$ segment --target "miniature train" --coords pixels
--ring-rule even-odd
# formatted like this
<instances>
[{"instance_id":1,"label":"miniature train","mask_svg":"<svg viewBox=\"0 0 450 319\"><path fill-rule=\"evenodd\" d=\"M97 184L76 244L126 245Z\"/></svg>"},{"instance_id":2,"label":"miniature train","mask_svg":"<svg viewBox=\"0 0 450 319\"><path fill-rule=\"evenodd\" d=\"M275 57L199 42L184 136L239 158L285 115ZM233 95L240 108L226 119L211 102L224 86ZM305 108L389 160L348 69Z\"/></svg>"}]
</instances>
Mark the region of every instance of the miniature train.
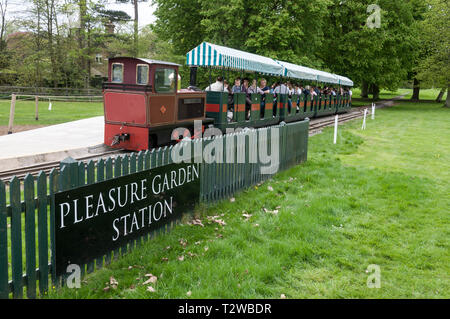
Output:
<instances>
[{"instance_id":1,"label":"miniature train","mask_svg":"<svg viewBox=\"0 0 450 319\"><path fill-rule=\"evenodd\" d=\"M233 93L232 106L234 110L232 119L226 117L229 107L228 93L187 89L177 90L177 84L179 64L141 58L119 57L109 59L108 72L108 81L103 86L105 128L104 133L104 143L110 147L136 151L146 150L176 141L186 136L194 137L194 120L201 120L203 127L212 125L224 132L227 128L246 127L258 128L278 124L283 121L287 123L317 117L346 112L352 107L349 95L323 96L315 96L312 100L309 95L265 94L250 94L251 106L247 105L246 112L246 93ZM180 136L174 136L173 131L176 127L186 129Z\"/></svg>"}]
</instances>

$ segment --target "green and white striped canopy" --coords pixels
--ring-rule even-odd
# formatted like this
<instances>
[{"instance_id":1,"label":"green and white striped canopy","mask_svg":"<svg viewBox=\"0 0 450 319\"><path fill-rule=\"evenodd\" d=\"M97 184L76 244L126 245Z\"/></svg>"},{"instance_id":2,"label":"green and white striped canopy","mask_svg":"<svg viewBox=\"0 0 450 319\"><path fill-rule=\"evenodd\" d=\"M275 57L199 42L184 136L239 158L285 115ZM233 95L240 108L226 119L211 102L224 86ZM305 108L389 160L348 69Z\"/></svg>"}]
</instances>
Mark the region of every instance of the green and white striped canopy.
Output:
<instances>
[{"instance_id":1,"label":"green and white striped canopy","mask_svg":"<svg viewBox=\"0 0 450 319\"><path fill-rule=\"evenodd\" d=\"M298 65L293 64L288 62L275 60L278 63L284 68L283 76L287 77L313 81L318 79L317 78L316 70L306 67Z\"/></svg>"},{"instance_id":2,"label":"green and white striped canopy","mask_svg":"<svg viewBox=\"0 0 450 319\"><path fill-rule=\"evenodd\" d=\"M336 75L332 74L328 72L317 70L317 79L319 82L335 84L339 84L339 81Z\"/></svg>"},{"instance_id":3,"label":"green and white striped canopy","mask_svg":"<svg viewBox=\"0 0 450 319\"><path fill-rule=\"evenodd\" d=\"M348 78L343 76L337 75L339 82L340 85L348 86L353 87L354 83L353 81Z\"/></svg>"},{"instance_id":4,"label":"green and white striped canopy","mask_svg":"<svg viewBox=\"0 0 450 319\"><path fill-rule=\"evenodd\" d=\"M270 58L226 47L213 44L206 42L204 42L199 45L187 53L186 58L186 65L191 66L225 68L233 70L241 70L279 76L283 75L283 67Z\"/></svg>"},{"instance_id":5,"label":"green and white striped canopy","mask_svg":"<svg viewBox=\"0 0 450 319\"><path fill-rule=\"evenodd\" d=\"M345 77L314 69L282 61L275 60L270 58L226 47L206 42L205 41L187 53L186 58L186 63L188 66L225 68L233 70L252 72L256 72L266 74L300 79L349 86L353 86L353 82L349 79Z\"/></svg>"},{"instance_id":6,"label":"green and white striped canopy","mask_svg":"<svg viewBox=\"0 0 450 319\"><path fill-rule=\"evenodd\" d=\"M353 86L353 82L349 79L345 77L314 69L307 67L302 66L293 64L288 62L275 60L275 61L284 67L283 75L287 77L299 79L306 80L316 81L325 83L338 84L348 86Z\"/></svg>"}]
</instances>

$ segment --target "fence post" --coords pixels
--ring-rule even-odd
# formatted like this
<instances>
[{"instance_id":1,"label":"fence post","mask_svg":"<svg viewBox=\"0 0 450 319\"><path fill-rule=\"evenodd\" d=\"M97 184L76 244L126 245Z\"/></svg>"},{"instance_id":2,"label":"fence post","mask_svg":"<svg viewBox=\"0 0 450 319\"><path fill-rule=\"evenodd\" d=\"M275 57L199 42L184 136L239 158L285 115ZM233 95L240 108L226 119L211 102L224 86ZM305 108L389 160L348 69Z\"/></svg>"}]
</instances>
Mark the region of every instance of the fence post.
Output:
<instances>
[{"instance_id":1,"label":"fence post","mask_svg":"<svg viewBox=\"0 0 450 319\"><path fill-rule=\"evenodd\" d=\"M79 184L79 173L78 162L70 157L68 157L60 162L60 173L61 171L60 180L60 191L65 191L77 187ZM62 275L61 286L66 284L67 274ZM56 269L56 265L54 265L54 269ZM58 283L59 281L58 277L57 279Z\"/></svg>"},{"instance_id":2,"label":"fence post","mask_svg":"<svg viewBox=\"0 0 450 319\"><path fill-rule=\"evenodd\" d=\"M0 299L7 299L9 295L8 274L8 252L7 229L7 221L6 198L6 191L4 183L0 179Z\"/></svg>"},{"instance_id":3,"label":"fence post","mask_svg":"<svg viewBox=\"0 0 450 319\"><path fill-rule=\"evenodd\" d=\"M11 215L11 264L13 288L13 298L23 298L23 269L22 230L21 194L21 188L20 181L16 175L10 182L10 200L12 212Z\"/></svg>"},{"instance_id":4,"label":"fence post","mask_svg":"<svg viewBox=\"0 0 450 319\"><path fill-rule=\"evenodd\" d=\"M364 114L362 128L360 129L365 130L366 128L366 118L368 109L367 108L364 110Z\"/></svg>"},{"instance_id":5,"label":"fence post","mask_svg":"<svg viewBox=\"0 0 450 319\"><path fill-rule=\"evenodd\" d=\"M334 142L332 143L336 144L337 140L338 123L338 115L336 115L335 118L334 134Z\"/></svg>"},{"instance_id":6,"label":"fence post","mask_svg":"<svg viewBox=\"0 0 450 319\"><path fill-rule=\"evenodd\" d=\"M14 94L12 94L11 101L10 111L10 115L8 129L8 134L12 134L12 130L14 118L15 109L16 99L16 95Z\"/></svg>"},{"instance_id":7,"label":"fence post","mask_svg":"<svg viewBox=\"0 0 450 319\"><path fill-rule=\"evenodd\" d=\"M35 98L35 119L37 122L38 118L38 106L39 96L36 95Z\"/></svg>"}]
</instances>

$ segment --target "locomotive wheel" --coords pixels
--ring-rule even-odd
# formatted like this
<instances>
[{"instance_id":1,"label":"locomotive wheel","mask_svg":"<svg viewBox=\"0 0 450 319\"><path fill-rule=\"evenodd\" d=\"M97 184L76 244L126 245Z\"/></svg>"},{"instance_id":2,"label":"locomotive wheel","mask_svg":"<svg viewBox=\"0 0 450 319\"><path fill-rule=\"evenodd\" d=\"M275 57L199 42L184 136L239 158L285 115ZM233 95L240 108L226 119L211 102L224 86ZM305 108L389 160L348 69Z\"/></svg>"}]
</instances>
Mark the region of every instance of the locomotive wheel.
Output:
<instances>
[{"instance_id":1,"label":"locomotive wheel","mask_svg":"<svg viewBox=\"0 0 450 319\"><path fill-rule=\"evenodd\" d=\"M157 136L153 134L149 135L149 141L148 146L149 144L149 149L152 149L157 147Z\"/></svg>"}]
</instances>

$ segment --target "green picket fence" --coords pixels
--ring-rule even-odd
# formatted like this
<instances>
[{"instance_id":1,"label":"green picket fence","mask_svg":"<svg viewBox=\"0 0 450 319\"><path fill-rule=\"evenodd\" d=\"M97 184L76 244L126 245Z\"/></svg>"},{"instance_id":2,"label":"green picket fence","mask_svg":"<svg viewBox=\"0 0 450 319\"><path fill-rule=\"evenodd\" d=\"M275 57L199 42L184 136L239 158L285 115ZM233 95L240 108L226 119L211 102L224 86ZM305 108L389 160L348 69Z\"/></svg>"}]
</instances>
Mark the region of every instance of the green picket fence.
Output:
<instances>
[{"instance_id":1,"label":"green picket fence","mask_svg":"<svg viewBox=\"0 0 450 319\"><path fill-rule=\"evenodd\" d=\"M35 298L39 295L45 295L51 287L58 287L64 282L62 278L57 278L55 274L55 214L54 199L55 193L86 185L173 163L171 154L190 143L192 161L201 163L200 178L200 201L207 204L229 197L241 190L268 179L276 172L307 160L307 155L309 120L304 121L255 130L246 130L213 138L205 138L179 143L174 146L166 147L100 160L95 164L92 160L86 164L69 158L61 162L59 171L54 169L48 174L41 172L36 178L28 174L22 182L16 176L6 184L0 181L0 298L30 298ZM168 231L179 221L175 221L152 233L131 241L122 247L81 266L82 274L91 272L102 267L138 245L161 233ZM262 173L262 169L269 165L260 161L262 149L273 156L271 146L278 143L278 163L272 171ZM201 157L205 149L213 149L207 157ZM222 162L216 162L223 158Z\"/></svg>"}]
</instances>

